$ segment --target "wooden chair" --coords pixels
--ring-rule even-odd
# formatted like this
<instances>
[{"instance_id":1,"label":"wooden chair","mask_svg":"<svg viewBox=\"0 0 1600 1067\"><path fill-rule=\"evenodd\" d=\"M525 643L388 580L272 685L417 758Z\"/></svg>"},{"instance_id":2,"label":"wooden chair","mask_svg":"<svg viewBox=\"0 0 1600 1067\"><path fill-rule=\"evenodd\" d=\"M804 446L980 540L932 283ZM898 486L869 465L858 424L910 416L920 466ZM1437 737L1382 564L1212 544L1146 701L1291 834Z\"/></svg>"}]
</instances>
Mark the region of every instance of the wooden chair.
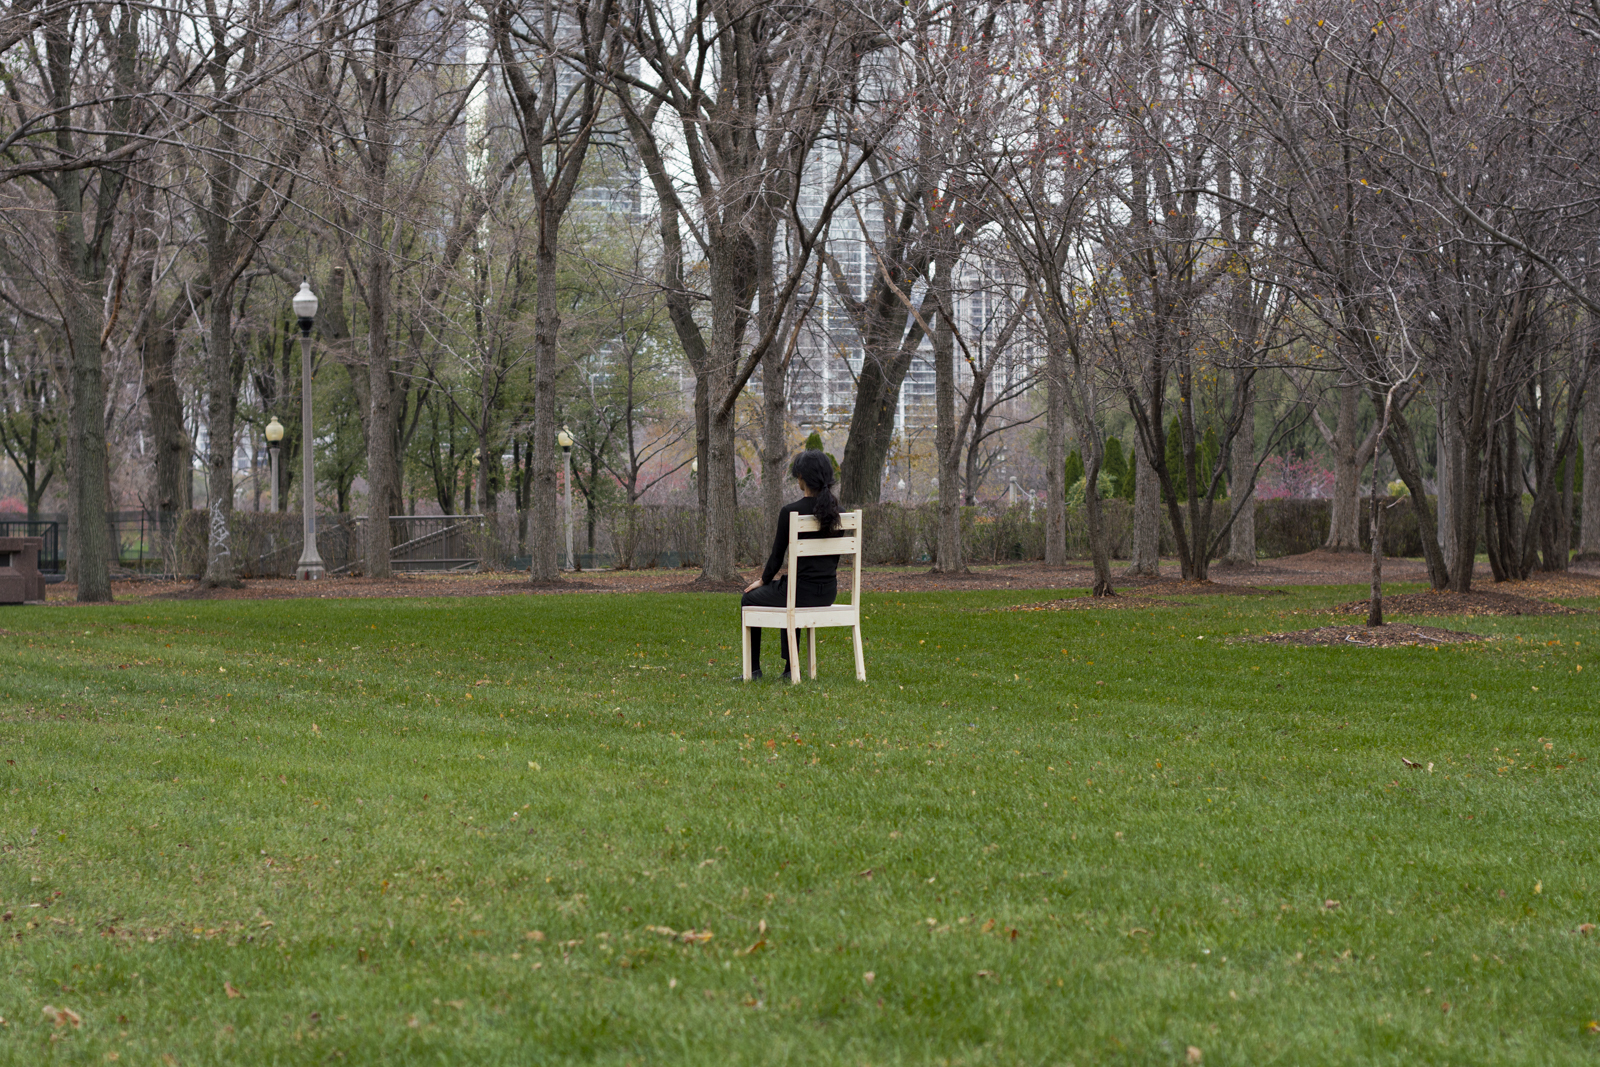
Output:
<instances>
[{"instance_id":1,"label":"wooden chair","mask_svg":"<svg viewBox=\"0 0 1600 1067\"><path fill-rule=\"evenodd\" d=\"M743 679L752 678L748 636L743 630L749 627L782 628L788 643L791 681L800 682L797 630L808 630L810 679L816 679L816 628L821 627L852 627L857 681L866 681L860 622L860 568L862 512L858 510L840 515L840 526L837 536L800 539L799 534L821 532L818 520L810 516L792 516L785 568L788 574L786 607L742 607L740 642L743 659ZM801 557L818 555L851 556L850 603L818 607L795 607L797 564Z\"/></svg>"}]
</instances>

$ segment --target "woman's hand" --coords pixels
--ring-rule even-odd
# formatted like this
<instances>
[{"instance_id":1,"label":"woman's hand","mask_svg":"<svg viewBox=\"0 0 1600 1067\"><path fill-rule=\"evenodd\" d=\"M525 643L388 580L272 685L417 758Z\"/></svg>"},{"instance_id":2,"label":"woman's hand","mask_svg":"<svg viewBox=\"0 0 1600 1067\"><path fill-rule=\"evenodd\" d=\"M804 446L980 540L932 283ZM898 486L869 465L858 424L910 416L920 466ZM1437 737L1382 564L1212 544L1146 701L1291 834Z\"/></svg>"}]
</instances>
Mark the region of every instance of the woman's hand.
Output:
<instances>
[{"instance_id":1,"label":"woman's hand","mask_svg":"<svg viewBox=\"0 0 1600 1067\"><path fill-rule=\"evenodd\" d=\"M753 592L762 586L762 581L758 578L750 583L744 590L745 593Z\"/></svg>"}]
</instances>

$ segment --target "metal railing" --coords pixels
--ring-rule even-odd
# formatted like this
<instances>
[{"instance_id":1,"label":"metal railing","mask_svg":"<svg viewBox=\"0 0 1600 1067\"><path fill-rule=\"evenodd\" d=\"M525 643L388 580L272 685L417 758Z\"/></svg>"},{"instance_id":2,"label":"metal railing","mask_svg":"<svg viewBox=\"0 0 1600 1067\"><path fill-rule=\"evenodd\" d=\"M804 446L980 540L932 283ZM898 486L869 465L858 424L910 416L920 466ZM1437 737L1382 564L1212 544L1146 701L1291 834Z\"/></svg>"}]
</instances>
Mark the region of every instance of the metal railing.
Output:
<instances>
[{"instance_id":1,"label":"metal railing","mask_svg":"<svg viewBox=\"0 0 1600 1067\"><path fill-rule=\"evenodd\" d=\"M43 542L38 561L40 572L48 574L59 574L64 571L65 561L61 547L60 522L47 520L0 520L0 537L42 537Z\"/></svg>"},{"instance_id":2,"label":"metal railing","mask_svg":"<svg viewBox=\"0 0 1600 1067\"><path fill-rule=\"evenodd\" d=\"M482 565L490 545L490 531L483 515L460 515L456 516L390 516L393 543L390 553L391 568L404 571L429 570L459 571L476 569Z\"/></svg>"}]
</instances>

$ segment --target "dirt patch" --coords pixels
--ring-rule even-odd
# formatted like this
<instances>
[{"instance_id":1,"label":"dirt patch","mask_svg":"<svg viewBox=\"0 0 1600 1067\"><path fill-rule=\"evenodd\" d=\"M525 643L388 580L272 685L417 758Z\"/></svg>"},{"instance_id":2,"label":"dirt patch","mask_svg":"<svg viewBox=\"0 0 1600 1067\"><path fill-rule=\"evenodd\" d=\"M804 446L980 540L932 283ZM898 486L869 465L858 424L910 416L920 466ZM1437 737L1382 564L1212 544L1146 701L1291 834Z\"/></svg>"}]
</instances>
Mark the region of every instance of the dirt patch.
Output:
<instances>
[{"instance_id":1,"label":"dirt patch","mask_svg":"<svg viewBox=\"0 0 1600 1067\"><path fill-rule=\"evenodd\" d=\"M1183 596L1265 596L1286 595L1283 590L1257 586L1207 581L1185 581L1174 578L1127 578L1113 581L1113 588L1134 591L1134 595Z\"/></svg>"},{"instance_id":2,"label":"dirt patch","mask_svg":"<svg viewBox=\"0 0 1600 1067\"><path fill-rule=\"evenodd\" d=\"M1093 570L1087 566L1048 567L1041 562L992 566L974 566L961 573L944 573L921 569L875 568L862 570L862 586L864 591L876 593L902 593L1016 589L1088 589L1093 583ZM848 571L841 568L841 582L847 578Z\"/></svg>"},{"instance_id":3,"label":"dirt patch","mask_svg":"<svg viewBox=\"0 0 1600 1067\"><path fill-rule=\"evenodd\" d=\"M1580 614L1579 609L1510 593L1488 590L1476 590L1466 593L1438 590L1428 592L1387 595L1383 596L1383 609L1386 614L1406 616L1479 616L1566 615ZM1369 609L1369 600L1342 603L1333 610L1340 614L1366 614Z\"/></svg>"},{"instance_id":4,"label":"dirt patch","mask_svg":"<svg viewBox=\"0 0 1600 1067\"><path fill-rule=\"evenodd\" d=\"M988 610L1010 612L1035 611L1062 611L1135 609L1180 606L1171 601L1134 594L1108 597L1076 596L995 608Z\"/></svg>"},{"instance_id":5,"label":"dirt patch","mask_svg":"<svg viewBox=\"0 0 1600 1067\"><path fill-rule=\"evenodd\" d=\"M714 581L698 580L656 587L657 591L679 593L743 593L748 581Z\"/></svg>"},{"instance_id":6,"label":"dirt patch","mask_svg":"<svg viewBox=\"0 0 1600 1067\"><path fill-rule=\"evenodd\" d=\"M1486 640L1482 635L1409 624L1389 624L1381 627L1351 626L1329 626L1296 631L1236 638L1232 640L1292 646L1408 647L1466 643Z\"/></svg>"},{"instance_id":7,"label":"dirt patch","mask_svg":"<svg viewBox=\"0 0 1600 1067\"><path fill-rule=\"evenodd\" d=\"M603 587L594 583L575 579L561 579L552 581L536 582L526 580L495 583L487 592L511 594L522 593L558 593L601 590Z\"/></svg>"},{"instance_id":8,"label":"dirt patch","mask_svg":"<svg viewBox=\"0 0 1600 1067\"><path fill-rule=\"evenodd\" d=\"M1108 597L1072 596L993 609L1001 611L1028 611L1085 610L1175 607L1182 606L1182 602L1171 597L1214 596L1265 596L1284 595L1284 591L1253 586L1231 585L1208 582L1188 582L1175 579L1155 579L1139 578L1113 583L1118 595Z\"/></svg>"}]
</instances>

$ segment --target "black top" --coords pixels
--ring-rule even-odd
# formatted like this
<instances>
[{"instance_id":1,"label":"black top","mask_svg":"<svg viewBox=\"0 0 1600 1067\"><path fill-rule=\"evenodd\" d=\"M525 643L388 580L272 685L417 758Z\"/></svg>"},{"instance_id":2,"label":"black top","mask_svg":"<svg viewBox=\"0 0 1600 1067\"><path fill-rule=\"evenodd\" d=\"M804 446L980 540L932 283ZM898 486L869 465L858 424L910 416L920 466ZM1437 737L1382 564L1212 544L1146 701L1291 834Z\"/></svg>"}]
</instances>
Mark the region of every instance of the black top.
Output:
<instances>
[{"instance_id":1,"label":"black top","mask_svg":"<svg viewBox=\"0 0 1600 1067\"><path fill-rule=\"evenodd\" d=\"M788 549L791 515L813 515L815 508L815 497L804 497L784 506L780 512L773 548L762 574L762 585L770 584L785 562ZM839 555L803 556L798 562L798 575L793 576L797 589L801 586L831 588L836 586ZM800 533L800 539L839 536L838 531L828 532Z\"/></svg>"}]
</instances>

